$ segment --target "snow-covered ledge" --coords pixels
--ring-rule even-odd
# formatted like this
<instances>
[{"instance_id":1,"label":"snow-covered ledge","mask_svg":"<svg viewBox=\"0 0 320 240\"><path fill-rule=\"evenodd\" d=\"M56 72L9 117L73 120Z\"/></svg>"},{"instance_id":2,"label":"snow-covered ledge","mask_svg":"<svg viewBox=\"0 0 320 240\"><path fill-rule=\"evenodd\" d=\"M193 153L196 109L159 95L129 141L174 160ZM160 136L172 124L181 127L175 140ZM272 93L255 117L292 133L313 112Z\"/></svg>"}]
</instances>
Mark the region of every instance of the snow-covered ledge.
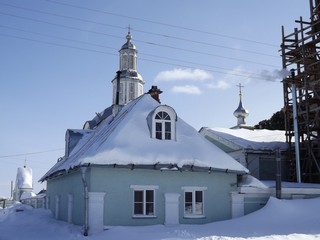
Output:
<instances>
[{"instance_id":1,"label":"snow-covered ledge","mask_svg":"<svg viewBox=\"0 0 320 240\"><path fill-rule=\"evenodd\" d=\"M89 234L91 235L97 233L102 232L104 228L104 223L103 219L104 213L104 197L106 193L104 192L89 192L88 214Z\"/></svg>"}]
</instances>

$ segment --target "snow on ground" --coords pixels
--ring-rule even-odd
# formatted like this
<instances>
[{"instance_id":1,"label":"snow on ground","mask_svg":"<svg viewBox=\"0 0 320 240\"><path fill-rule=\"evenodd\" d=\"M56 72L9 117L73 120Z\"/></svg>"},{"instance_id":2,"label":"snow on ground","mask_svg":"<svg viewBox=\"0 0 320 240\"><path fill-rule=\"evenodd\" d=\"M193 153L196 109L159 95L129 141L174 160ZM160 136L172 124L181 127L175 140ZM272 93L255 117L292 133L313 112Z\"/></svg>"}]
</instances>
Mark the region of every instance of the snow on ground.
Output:
<instances>
[{"instance_id":1,"label":"snow on ground","mask_svg":"<svg viewBox=\"0 0 320 240\"><path fill-rule=\"evenodd\" d=\"M202 240L238 240L242 239L259 240L265 239L270 240L311 240L315 239L320 240L320 198L311 199L281 200L271 198L265 207L258 211L243 217L235 219L202 225L181 225L173 227L168 227L161 225L141 227L114 227L99 234L86 237L82 236L82 227L55 220L50 211L42 209L34 209L28 206L16 203L12 207L4 209L0 209L0 240L21 240L19 239L46 240L64 239L73 240L100 240L104 239L113 240L124 240L128 239L133 240L191 240L195 239Z\"/></svg>"}]
</instances>

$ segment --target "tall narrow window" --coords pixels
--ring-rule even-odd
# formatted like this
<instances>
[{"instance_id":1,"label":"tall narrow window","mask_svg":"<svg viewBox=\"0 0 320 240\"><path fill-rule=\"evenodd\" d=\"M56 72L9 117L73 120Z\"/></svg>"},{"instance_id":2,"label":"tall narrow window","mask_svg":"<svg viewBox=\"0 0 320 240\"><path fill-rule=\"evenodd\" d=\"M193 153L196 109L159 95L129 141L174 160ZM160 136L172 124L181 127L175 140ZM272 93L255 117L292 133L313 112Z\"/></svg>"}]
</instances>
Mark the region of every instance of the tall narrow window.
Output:
<instances>
[{"instance_id":1,"label":"tall narrow window","mask_svg":"<svg viewBox=\"0 0 320 240\"><path fill-rule=\"evenodd\" d=\"M120 104L123 104L124 100L124 83L120 83L119 92L119 98Z\"/></svg>"},{"instance_id":2,"label":"tall narrow window","mask_svg":"<svg viewBox=\"0 0 320 240\"><path fill-rule=\"evenodd\" d=\"M128 68L131 69L137 69L135 67L134 60L134 56L135 55L131 54L129 56Z\"/></svg>"},{"instance_id":3,"label":"tall narrow window","mask_svg":"<svg viewBox=\"0 0 320 240\"><path fill-rule=\"evenodd\" d=\"M155 130L156 132L155 137L158 139L165 139L170 140L171 138L171 119L168 113L164 112L165 111L161 111L157 113L155 117L155 125L156 129Z\"/></svg>"},{"instance_id":4,"label":"tall narrow window","mask_svg":"<svg viewBox=\"0 0 320 240\"><path fill-rule=\"evenodd\" d=\"M127 69L128 69L128 57L127 53L125 53L122 55L122 59L121 68L122 70Z\"/></svg>"},{"instance_id":5,"label":"tall narrow window","mask_svg":"<svg viewBox=\"0 0 320 240\"><path fill-rule=\"evenodd\" d=\"M129 83L129 99L130 101L134 99L134 83Z\"/></svg>"}]
</instances>

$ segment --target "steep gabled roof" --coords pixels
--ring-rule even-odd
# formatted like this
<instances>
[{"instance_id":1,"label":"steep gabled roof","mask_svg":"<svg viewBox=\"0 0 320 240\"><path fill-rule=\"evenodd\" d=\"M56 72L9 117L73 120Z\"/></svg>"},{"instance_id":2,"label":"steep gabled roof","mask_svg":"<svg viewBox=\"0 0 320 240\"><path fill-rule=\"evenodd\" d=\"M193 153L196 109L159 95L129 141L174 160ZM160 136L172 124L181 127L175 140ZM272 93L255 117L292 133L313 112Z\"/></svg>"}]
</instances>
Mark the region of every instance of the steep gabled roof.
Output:
<instances>
[{"instance_id":1,"label":"steep gabled roof","mask_svg":"<svg viewBox=\"0 0 320 240\"><path fill-rule=\"evenodd\" d=\"M148 94L145 94L125 105L115 117L111 115L105 119L94 129L80 140L68 157L64 158L54 166L42 177L41 182L53 174L60 171L68 170L74 167L88 164L95 165L141 165L170 164L175 165L180 168L187 165L204 168L212 168L212 170L231 171L242 173L246 173L249 171L228 155L218 148L210 143L204 138L192 127L178 117L176 123L176 140L162 140L151 138L150 126L148 118L149 113L161 105Z\"/></svg>"}]
</instances>

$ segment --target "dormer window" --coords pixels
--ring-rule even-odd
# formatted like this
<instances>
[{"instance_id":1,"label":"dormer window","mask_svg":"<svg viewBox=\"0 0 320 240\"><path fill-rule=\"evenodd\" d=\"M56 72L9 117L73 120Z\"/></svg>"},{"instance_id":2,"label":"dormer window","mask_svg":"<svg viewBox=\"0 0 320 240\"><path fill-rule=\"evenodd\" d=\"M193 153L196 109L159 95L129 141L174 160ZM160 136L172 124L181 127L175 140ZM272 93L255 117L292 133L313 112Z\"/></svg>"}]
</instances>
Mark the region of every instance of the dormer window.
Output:
<instances>
[{"instance_id":1,"label":"dormer window","mask_svg":"<svg viewBox=\"0 0 320 240\"><path fill-rule=\"evenodd\" d=\"M157 139L162 139L171 140L171 119L168 113L163 111L157 113L155 119L156 128L155 129L155 135Z\"/></svg>"},{"instance_id":2,"label":"dormer window","mask_svg":"<svg viewBox=\"0 0 320 240\"><path fill-rule=\"evenodd\" d=\"M169 106L161 105L153 112L152 123L152 137L157 139L164 140L174 140L176 139L175 134L176 114L174 110L170 107Z\"/></svg>"}]
</instances>

